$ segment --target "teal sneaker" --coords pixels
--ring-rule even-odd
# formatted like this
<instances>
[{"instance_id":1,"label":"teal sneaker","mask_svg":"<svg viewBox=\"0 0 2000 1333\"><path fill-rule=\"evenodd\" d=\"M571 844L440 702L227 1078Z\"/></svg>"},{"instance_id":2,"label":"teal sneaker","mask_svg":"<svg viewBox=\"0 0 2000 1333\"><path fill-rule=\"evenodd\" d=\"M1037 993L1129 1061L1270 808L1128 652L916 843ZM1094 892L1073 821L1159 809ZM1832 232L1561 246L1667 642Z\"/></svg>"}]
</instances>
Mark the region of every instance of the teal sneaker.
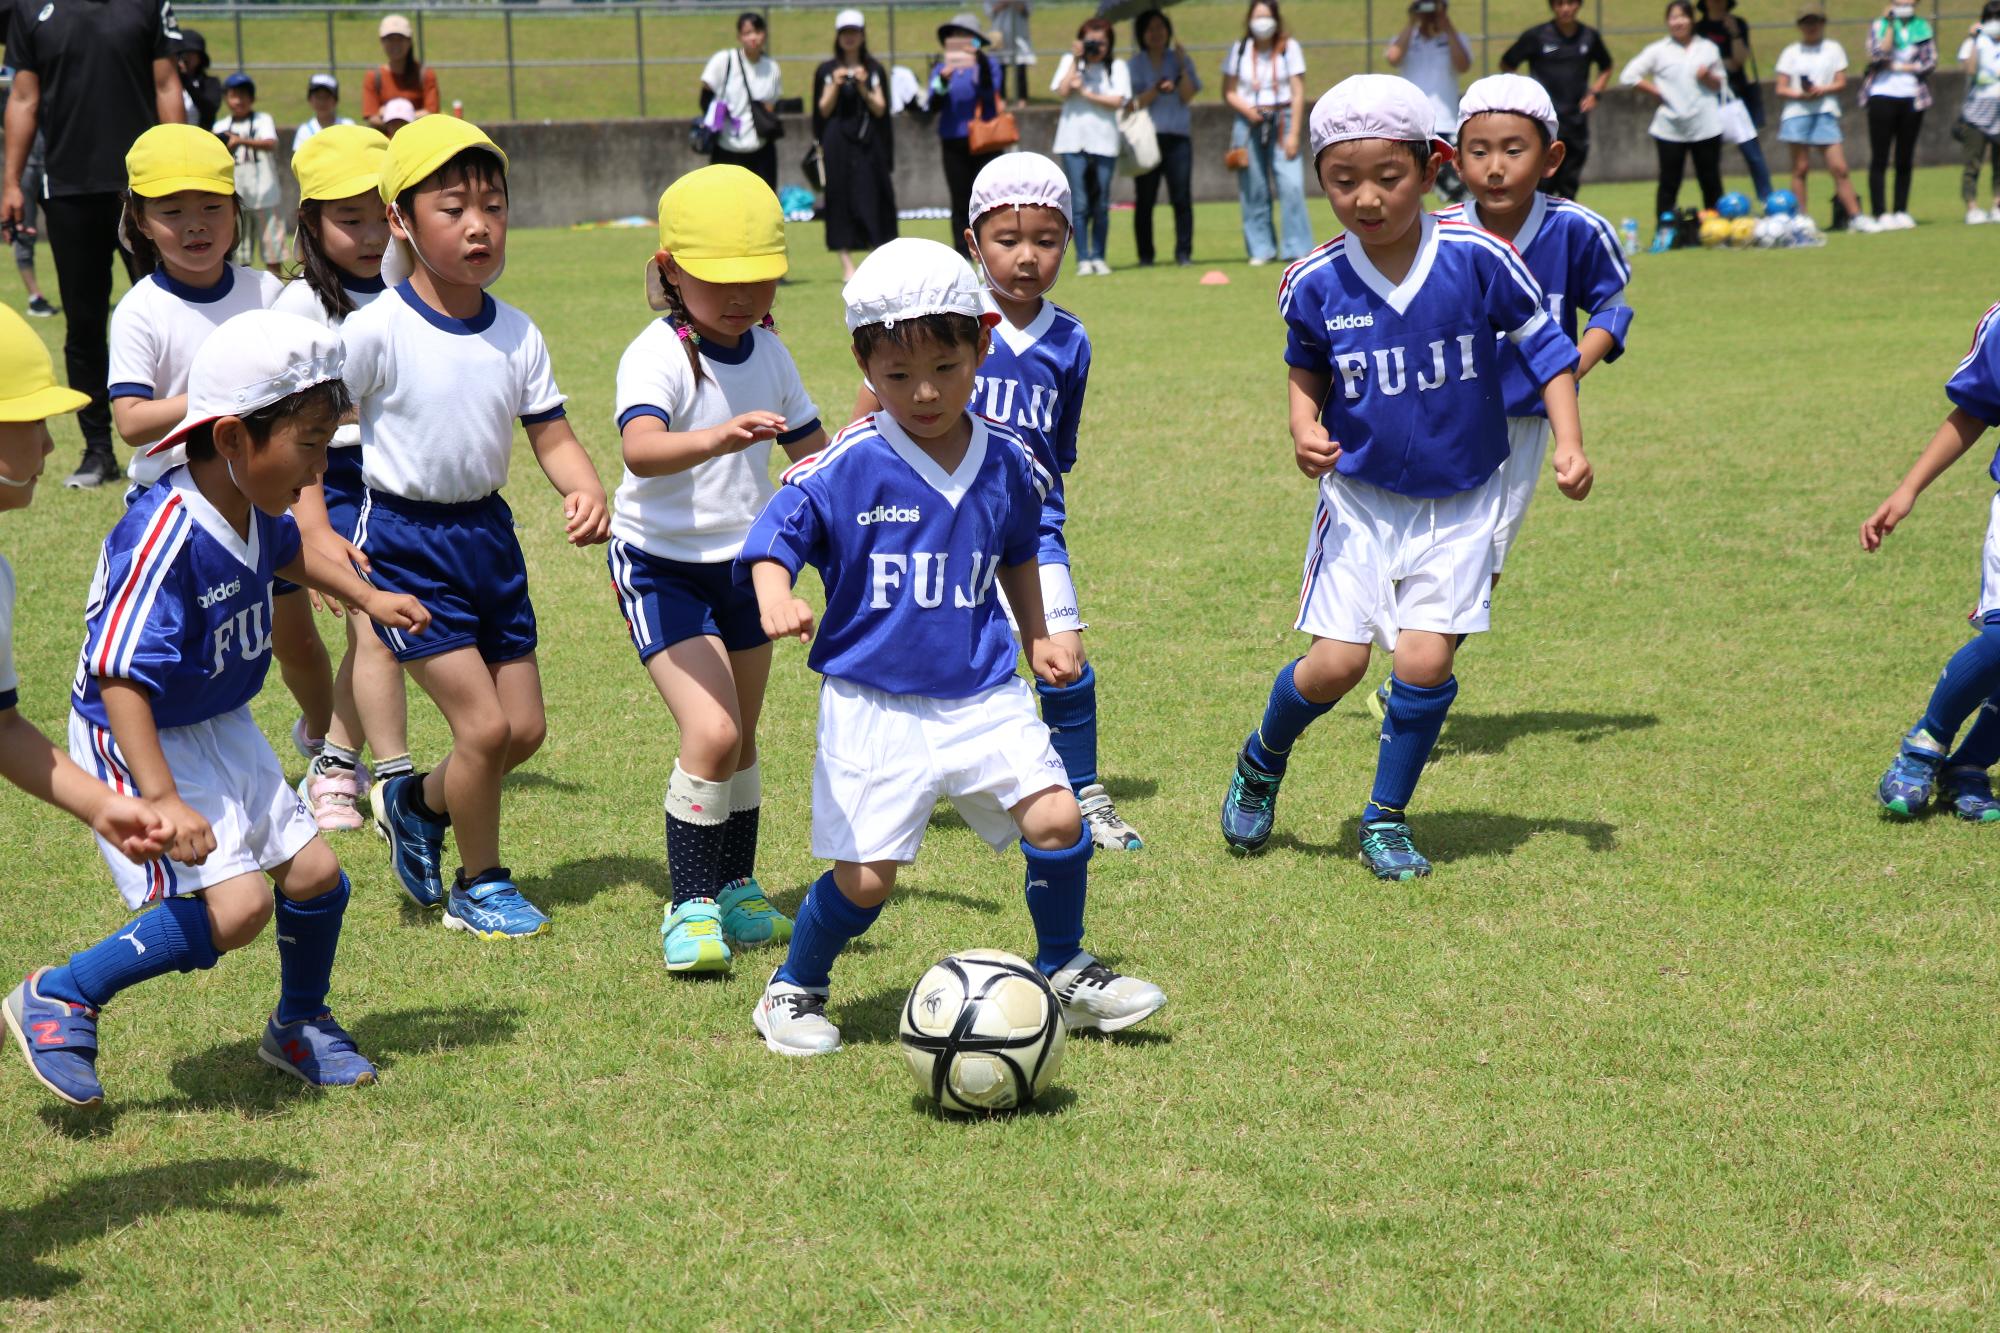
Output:
<instances>
[{"instance_id":1,"label":"teal sneaker","mask_svg":"<svg viewBox=\"0 0 2000 1333\"><path fill-rule=\"evenodd\" d=\"M1974 767L1959 767L1945 769L1940 781L1941 795L1957 818L1970 822L2000 822L2000 800L1995 800L1988 771Z\"/></svg>"},{"instance_id":2,"label":"teal sneaker","mask_svg":"<svg viewBox=\"0 0 2000 1333\"><path fill-rule=\"evenodd\" d=\"M1923 814L1934 798L1938 775L1945 758L1943 747L1919 726L1914 728L1904 737L1898 754L1878 784L1878 798L1886 813L1893 817L1910 818Z\"/></svg>"},{"instance_id":3,"label":"teal sneaker","mask_svg":"<svg viewBox=\"0 0 2000 1333\"><path fill-rule=\"evenodd\" d=\"M768 901L755 877L737 880L725 886L714 904L719 911L723 935L728 943L737 947L789 943L794 923Z\"/></svg>"},{"instance_id":4,"label":"teal sneaker","mask_svg":"<svg viewBox=\"0 0 2000 1333\"><path fill-rule=\"evenodd\" d=\"M699 973L726 972L731 966L731 954L724 937L722 913L714 900L698 898L689 900L670 910L662 922L664 963L669 971Z\"/></svg>"},{"instance_id":5,"label":"teal sneaker","mask_svg":"<svg viewBox=\"0 0 2000 1333\"><path fill-rule=\"evenodd\" d=\"M1376 690L1370 693L1365 702L1370 716L1378 723L1386 721L1386 711L1392 688L1393 675L1385 678Z\"/></svg>"},{"instance_id":6,"label":"teal sneaker","mask_svg":"<svg viewBox=\"0 0 2000 1333\"><path fill-rule=\"evenodd\" d=\"M1414 847L1409 826L1401 821L1382 820L1363 824L1360 831L1360 856L1379 880L1406 881L1430 875L1431 865Z\"/></svg>"}]
</instances>

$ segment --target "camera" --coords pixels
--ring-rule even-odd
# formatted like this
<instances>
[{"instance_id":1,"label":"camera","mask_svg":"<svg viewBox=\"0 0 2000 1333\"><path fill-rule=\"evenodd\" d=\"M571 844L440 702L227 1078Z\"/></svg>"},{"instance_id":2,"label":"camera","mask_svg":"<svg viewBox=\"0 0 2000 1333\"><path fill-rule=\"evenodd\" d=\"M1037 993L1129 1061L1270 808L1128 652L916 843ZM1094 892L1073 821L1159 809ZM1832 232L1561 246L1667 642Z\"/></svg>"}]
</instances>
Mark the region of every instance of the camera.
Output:
<instances>
[{"instance_id":1,"label":"camera","mask_svg":"<svg viewBox=\"0 0 2000 1333\"><path fill-rule=\"evenodd\" d=\"M1101 39L1091 39L1084 42L1083 49L1084 57L1088 60L1094 61L1103 59L1106 53L1106 45Z\"/></svg>"},{"instance_id":2,"label":"camera","mask_svg":"<svg viewBox=\"0 0 2000 1333\"><path fill-rule=\"evenodd\" d=\"M1414 0L1409 9L1410 13L1417 15L1432 15L1438 13L1442 7L1440 0Z\"/></svg>"},{"instance_id":3,"label":"camera","mask_svg":"<svg viewBox=\"0 0 2000 1333\"><path fill-rule=\"evenodd\" d=\"M33 227L9 221L0 224L0 233L4 233L4 239L8 244L23 243L33 244L38 238L38 231Z\"/></svg>"},{"instance_id":4,"label":"camera","mask_svg":"<svg viewBox=\"0 0 2000 1333\"><path fill-rule=\"evenodd\" d=\"M1815 88L1815 81L1809 76L1801 74L1800 79L1801 91L1808 93L1812 93Z\"/></svg>"}]
</instances>

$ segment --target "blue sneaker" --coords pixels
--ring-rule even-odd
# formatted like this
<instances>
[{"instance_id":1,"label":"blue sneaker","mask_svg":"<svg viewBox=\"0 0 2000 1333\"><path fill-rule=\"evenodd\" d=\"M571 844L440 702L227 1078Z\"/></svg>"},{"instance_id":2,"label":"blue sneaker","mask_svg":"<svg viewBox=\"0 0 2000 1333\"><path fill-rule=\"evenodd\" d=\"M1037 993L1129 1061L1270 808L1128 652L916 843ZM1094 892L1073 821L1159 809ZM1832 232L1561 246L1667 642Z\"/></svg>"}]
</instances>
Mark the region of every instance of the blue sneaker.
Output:
<instances>
[{"instance_id":1,"label":"blue sneaker","mask_svg":"<svg viewBox=\"0 0 2000 1333\"><path fill-rule=\"evenodd\" d=\"M522 896L503 867L497 877L468 886L461 880L452 887L443 917L446 928L466 931L481 939L492 941L536 936L549 930L550 918Z\"/></svg>"},{"instance_id":2,"label":"blue sneaker","mask_svg":"<svg viewBox=\"0 0 2000 1333\"><path fill-rule=\"evenodd\" d=\"M669 971L701 973L728 971L731 961L730 950L724 938L724 916L714 900L697 897L670 909L662 924L664 962Z\"/></svg>"},{"instance_id":3,"label":"blue sneaker","mask_svg":"<svg viewBox=\"0 0 2000 1333\"><path fill-rule=\"evenodd\" d=\"M793 928L793 921L768 902L759 883L753 877L736 881L724 887L716 902L721 918L723 933L730 944L740 947L755 945L789 943Z\"/></svg>"},{"instance_id":4,"label":"blue sneaker","mask_svg":"<svg viewBox=\"0 0 2000 1333\"><path fill-rule=\"evenodd\" d=\"M72 1106L92 1107L102 1103L103 1091L93 1069L98 1048L95 1021L98 1011L64 1001L41 996L37 986L48 969L41 967L16 986L4 1001L5 1022L17 1041L34 1077L47 1089Z\"/></svg>"},{"instance_id":5,"label":"blue sneaker","mask_svg":"<svg viewBox=\"0 0 2000 1333\"><path fill-rule=\"evenodd\" d=\"M343 1087L375 1083L378 1069L357 1051L352 1038L328 1012L316 1017L280 1026L273 1015L257 1050L260 1059L314 1087Z\"/></svg>"},{"instance_id":6,"label":"blue sneaker","mask_svg":"<svg viewBox=\"0 0 2000 1333\"><path fill-rule=\"evenodd\" d=\"M1940 784L1943 797L1957 818L1971 822L2000 822L2000 800L1995 799L1988 771L1972 766L1944 769Z\"/></svg>"},{"instance_id":7,"label":"blue sneaker","mask_svg":"<svg viewBox=\"0 0 2000 1333\"><path fill-rule=\"evenodd\" d=\"M394 869L406 894L421 908L436 908L445 898L441 871L445 825L417 816L410 808L409 797L420 777L412 774L395 777L384 783L378 796L382 816L380 824L390 844Z\"/></svg>"},{"instance_id":8,"label":"blue sneaker","mask_svg":"<svg viewBox=\"0 0 2000 1333\"><path fill-rule=\"evenodd\" d=\"M1379 880L1405 881L1430 875L1431 865L1414 847L1409 826L1404 822L1383 820L1363 824L1360 831L1360 856Z\"/></svg>"},{"instance_id":9,"label":"blue sneaker","mask_svg":"<svg viewBox=\"0 0 2000 1333\"><path fill-rule=\"evenodd\" d=\"M1929 807L1935 794L1938 776L1945 758L1942 747L1926 732L1918 726L1906 734L1898 754L1883 776L1878 787L1878 798L1887 813L1894 817L1908 818L1920 815Z\"/></svg>"},{"instance_id":10,"label":"blue sneaker","mask_svg":"<svg viewBox=\"0 0 2000 1333\"><path fill-rule=\"evenodd\" d=\"M1268 773L1251 763L1246 751L1239 753L1235 772L1221 811L1221 825L1224 838L1232 849L1246 853L1257 851L1266 843L1271 833L1275 817L1275 803L1283 775Z\"/></svg>"}]
</instances>

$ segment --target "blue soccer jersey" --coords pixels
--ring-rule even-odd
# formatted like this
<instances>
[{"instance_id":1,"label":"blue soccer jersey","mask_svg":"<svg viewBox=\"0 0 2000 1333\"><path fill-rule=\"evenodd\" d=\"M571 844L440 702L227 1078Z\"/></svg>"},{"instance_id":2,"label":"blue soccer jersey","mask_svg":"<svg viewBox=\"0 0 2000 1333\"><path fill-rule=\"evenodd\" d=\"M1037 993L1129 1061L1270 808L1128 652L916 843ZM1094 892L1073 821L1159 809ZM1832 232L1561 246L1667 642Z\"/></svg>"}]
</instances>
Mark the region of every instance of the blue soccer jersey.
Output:
<instances>
[{"instance_id":1,"label":"blue soccer jersey","mask_svg":"<svg viewBox=\"0 0 2000 1333\"><path fill-rule=\"evenodd\" d=\"M849 426L827 448L793 466L745 539L738 563L744 577L757 560L775 560L796 575L808 564L820 570L827 604L813 642L808 665L820 673L896 694L963 699L989 690L1014 674L1018 649L994 587L999 569L1032 561L1036 556L1040 508L1051 479L1023 442L1005 429L972 416L972 440L957 470L946 474L885 411Z\"/></svg>"},{"instance_id":2,"label":"blue soccer jersey","mask_svg":"<svg viewBox=\"0 0 2000 1333\"><path fill-rule=\"evenodd\" d=\"M971 410L1013 430L1029 447L1053 481L1042 507L1038 556L1042 563L1069 564L1064 532L1066 512L1062 478L1076 463L1080 419L1091 363L1091 344L1082 323L1072 314L1047 301L1030 325L1018 329L1003 320L994 330L991 352L978 373ZM988 308L997 310L988 297Z\"/></svg>"},{"instance_id":3,"label":"blue soccer jersey","mask_svg":"<svg viewBox=\"0 0 2000 1333\"><path fill-rule=\"evenodd\" d=\"M1995 325L2000 322L2000 303L1988 309L1977 323L1970 348L1946 384L1946 395L1953 404L1987 426L2000 425L2000 337L1995 336ZM1988 471L1995 481L2000 481L2000 450L1996 453Z\"/></svg>"},{"instance_id":4,"label":"blue soccer jersey","mask_svg":"<svg viewBox=\"0 0 2000 1333\"><path fill-rule=\"evenodd\" d=\"M1606 219L1580 204L1536 193L1528 215L1512 243L1543 290L1547 309L1572 342L1579 338L1579 320L1587 320L1586 328L1605 330L1613 339L1613 349L1603 358L1607 363L1621 356L1634 311L1624 302L1632 271L1614 228ZM1546 416L1540 382L1535 380L1518 348L1509 343L1502 348L1502 384L1508 417ZM1469 200L1438 212L1439 221L1459 221L1483 227L1474 201Z\"/></svg>"},{"instance_id":5,"label":"blue soccer jersey","mask_svg":"<svg viewBox=\"0 0 2000 1333\"><path fill-rule=\"evenodd\" d=\"M1473 489L1490 477L1509 453L1497 331L1514 344L1539 385L1576 366L1577 348L1545 310L1542 290L1511 246L1476 227L1423 216L1418 252L1404 280L1393 284L1371 263L1359 242L1344 234L1291 266L1280 285L1279 307L1288 329L1286 362L1332 381L1319 418L1342 451L1335 470L1390 491L1419 498L1443 497Z\"/></svg>"},{"instance_id":6,"label":"blue soccer jersey","mask_svg":"<svg viewBox=\"0 0 2000 1333\"><path fill-rule=\"evenodd\" d=\"M162 729L188 725L226 714L250 701L263 686L269 659L273 572L297 559L302 545L297 527L290 515L272 517L253 509L249 537L243 539L201 494L184 468L177 468L138 497L105 540L86 607L86 636L73 686L73 709L91 724L109 727L98 686L101 678L129 679L150 691L156 725Z\"/></svg>"}]
</instances>

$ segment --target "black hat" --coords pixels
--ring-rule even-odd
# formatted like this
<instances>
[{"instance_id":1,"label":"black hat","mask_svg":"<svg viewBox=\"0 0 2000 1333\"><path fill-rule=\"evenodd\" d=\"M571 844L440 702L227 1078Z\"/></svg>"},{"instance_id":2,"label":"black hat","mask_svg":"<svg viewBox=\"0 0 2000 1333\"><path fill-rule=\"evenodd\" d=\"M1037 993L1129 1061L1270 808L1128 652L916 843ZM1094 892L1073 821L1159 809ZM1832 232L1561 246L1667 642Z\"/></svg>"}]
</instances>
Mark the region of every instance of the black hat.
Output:
<instances>
[{"instance_id":1,"label":"black hat","mask_svg":"<svg viewBox=\"0 0 2000 1333\"><path fill-rule=\"evenodd\" d=\"M191 51L207 56L206 41L200 32L191 28L180 28L178 40L173 46L176 53Z\"/></svg>"}]
</instances>

